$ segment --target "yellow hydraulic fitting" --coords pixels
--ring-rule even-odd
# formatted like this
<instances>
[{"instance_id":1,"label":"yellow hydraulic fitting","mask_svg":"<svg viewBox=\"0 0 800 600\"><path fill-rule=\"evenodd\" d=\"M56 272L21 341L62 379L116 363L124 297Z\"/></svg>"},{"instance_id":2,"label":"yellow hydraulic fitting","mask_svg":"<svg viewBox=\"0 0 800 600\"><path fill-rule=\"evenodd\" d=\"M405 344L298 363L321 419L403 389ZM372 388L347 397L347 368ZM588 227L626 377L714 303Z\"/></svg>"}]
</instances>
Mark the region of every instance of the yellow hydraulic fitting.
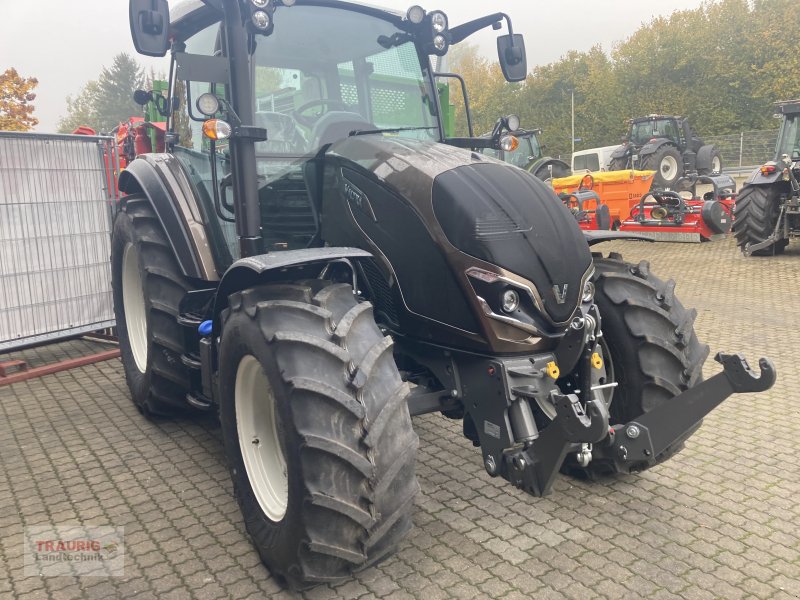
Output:
<instances>
[{"instance_id":1,"label":"yellow hydraulic fitting","mask_svg":"<svg viewBox=\"0 0 800 600\"><path fill-rule=\"evenodd\" d=\"M597 352L592 353L591 362L592 366L596 369L599 369L603 367L603 360L599 353Z\"/></svg>"},{"instance_id":2,"label":"yellow hydraulic fitting","mask_svg":"<svg viewBox=\"0 0 800 600\"><path fill-rule=\"evenodd\" d=\"M558 366L555 361L551 361L546 364L547 373L551 378L555 380L559 378L560 374L560 370Z\"/></svg>"}]
</instances>

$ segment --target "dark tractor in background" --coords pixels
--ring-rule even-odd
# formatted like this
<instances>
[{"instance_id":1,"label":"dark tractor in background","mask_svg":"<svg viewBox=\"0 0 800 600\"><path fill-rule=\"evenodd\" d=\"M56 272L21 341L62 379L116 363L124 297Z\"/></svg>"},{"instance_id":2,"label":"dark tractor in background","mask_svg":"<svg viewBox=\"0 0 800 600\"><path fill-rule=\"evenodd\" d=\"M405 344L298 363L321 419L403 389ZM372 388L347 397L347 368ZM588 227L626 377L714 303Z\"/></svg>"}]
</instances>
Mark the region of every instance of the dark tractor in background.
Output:
<instances>
[{"instance_id":1,"label":"dark tractor in background","mask_svg":"<svg viewBox=\"0 0 800 600\"><path fill-rule=\"evenodd\" d=\"M745 256L755 255L759 256L779 254L784 251L791 238L800 236L800 100L780 102L778 108L783 119L776 146L775 159L754 170L738 194L735 207L734 233L739 247Z\"/></svg>"},{"instance_id":2,"label":"dark tractor in background","mask_svg":"<svg viewBox=\"0 0 800 600\"><path fill-rule=\"evenodd\" d=\"M672 189L680 178L687 174L695 172L700 175L710 175L722 173L722 158L715 146L703 143L693 130L685 117L653 115L629 120L629 129L621 145L612 153L610 170L640 169L656 171L653 183L655 189Z\"/></svg>"},{"instance_id":3,"label":"dark tractor in background","mask_svg":"<svg viewBox=\"0 0 800 600\"><path fill-rule=\"evenodd\" d=\"M548 493L559 470L580 477L640 471L674 456L709 411L734 392L764 390L774 383L774 367L762 358L759 379L740 355L718 355L725 370L704 382L700 372L708 351L694 333L695 311L685 309L674 293L674 285L655 276L645 261L635 265L590 251L590 244L625 234L581 231L561 201L538 178L474 151L511 144L502 125L492 138L447 138L430 60L484 27L508 25L509 34L498 37L499 62L508 81L521 81L526 76L525 45L503 12L450 28L446 14L413 6L405 15L337 0L203 0L176 6L169 15L166 0L130 0L131 28L137 51L158 57L172 51L166 153L139 155L120 176L123 199L114 224L112 248L113 293L124 369L134 403L147 416L188 410L218 411L230 472L247 531L270 572L297 588L345 578L391 554L408 530L418 486L415 474L417 439L410 416L435 411L463 422L464 435L480 448L486 470L537 496Z\"/></svg>"}]
</instances>

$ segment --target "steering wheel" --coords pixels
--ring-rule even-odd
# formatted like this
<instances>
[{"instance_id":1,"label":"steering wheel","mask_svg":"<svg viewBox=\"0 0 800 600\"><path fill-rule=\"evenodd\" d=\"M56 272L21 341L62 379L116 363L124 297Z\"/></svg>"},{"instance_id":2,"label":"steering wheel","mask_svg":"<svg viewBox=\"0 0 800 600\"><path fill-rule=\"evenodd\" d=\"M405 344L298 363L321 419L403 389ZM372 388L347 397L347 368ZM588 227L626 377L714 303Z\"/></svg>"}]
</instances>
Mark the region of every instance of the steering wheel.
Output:
<instances>
[{"instance_id":1,"label":"steering wheel","mask_svg":"<svg viewBox=\"0 0 800 600\"><path fill-rule=\"evenodd\" d=\"M340 100L319 98L309 101L303 104L293 111L292 116L297 122L306 127L311 128L324 114L330 110L339 110L346 111L350 110L349 106ZM329 109L314 116L308 116L303 114L308 110L318 106L325 107Z\"/></svg>"}]
</instances>

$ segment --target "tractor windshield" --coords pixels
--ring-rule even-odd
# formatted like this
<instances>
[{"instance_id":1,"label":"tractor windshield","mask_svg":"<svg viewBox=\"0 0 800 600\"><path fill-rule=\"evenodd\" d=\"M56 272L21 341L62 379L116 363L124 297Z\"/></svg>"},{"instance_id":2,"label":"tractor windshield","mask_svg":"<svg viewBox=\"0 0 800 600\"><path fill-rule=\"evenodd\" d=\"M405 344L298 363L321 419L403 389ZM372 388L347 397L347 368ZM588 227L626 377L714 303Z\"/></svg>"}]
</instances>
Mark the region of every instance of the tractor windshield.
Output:
<instances>
[{"instance_id":1,"label":"tractor windshield","mask_svg":"<svg viewBox=\"0 0 800 600\"><path fill-rule=\"evenodd\" d=\"M436 105L429 83L426 57L420 56L414 43L391 22L364 13L332 7L314 6L295 6L276 12L274 31L268 36L257 36L253 62L256 124L268 130L269 140L256 145L256 153L263 158L281 156L302 156L314 153L324 145L346 137L355 131L394 130L382 134L427 139L439 139Z\"/></svg>"},{"instance_id":2,"label":"tractor windshield","mask_svg":"<svg viewBox=\"0 0 800 600\"><path fill-rule=\"evenodd\" d=\"M256 126L266 128L268 140L255 143L262 236L267 250L297 249L316 243L317 225L314 190L309 185L310 167L320 149L357 131L363 135L396 136L441 141L437 104L427 55L420 53L411 38L396 25L403 19L374 9L354 10L354 5L344 4L340 7L312 4L278 8L274 16L274 29L268 36L255 35L250 63ZM186 166L205 203L207 213L219 217L214 224L221 232L214 237L223 241L215 252L221 269L237 258L239 250L232 209L232 187L228 184L231 167L228 143L219 143L212 149L201 133L202 118L193 112L194 101L201 93L215 90L208 84L193 81L181 82L190 92L180 109L184 115L175 122L182 136L174 153ZM186 39L187 53L225 56L218 22ZM216 86L217 95L227 94L229 90ZM216 167L217 186L213 184L212 164Z\"/></svg>"},{"instance_id":3,"label":"tractor windshield","mask_svg":"<svg viewBox=\"0 0 800 600\"><path fill-rule=\"evenodd\" d=\"M787 115L782 125L781 131L778 139L777 156L778 160L784 153L794 160L800 160L800 114Z\"/></svg>"},{"instance_id":4,"label":"tractor windshield","mask_svg":"<svg viewBox=\"0 0 800 600\"><path fill-rule=\"evenodd\" d=\"M679 135L677 125L673 119L654 119L645 121L632 123L629 141L636 145L645 145L650 139L657 138L667 138L677 142Z\"/></svg>"}]
</instances>

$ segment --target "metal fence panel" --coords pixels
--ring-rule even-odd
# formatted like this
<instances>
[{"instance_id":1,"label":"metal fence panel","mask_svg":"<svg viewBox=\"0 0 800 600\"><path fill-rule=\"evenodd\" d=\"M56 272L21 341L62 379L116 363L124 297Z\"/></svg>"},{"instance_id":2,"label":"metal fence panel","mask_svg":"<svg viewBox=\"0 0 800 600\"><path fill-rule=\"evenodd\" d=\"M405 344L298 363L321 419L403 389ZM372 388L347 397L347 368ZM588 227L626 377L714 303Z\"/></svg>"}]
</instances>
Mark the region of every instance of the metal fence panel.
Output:
<instances>
[{"instance_id":1,"label":"metal fence panel","mask_svg":"<svg viewBox=\"0 0 800 600\"><path fill-rule=\"evenodd\" d=\"M0 351L114 326L109 257L112 212L116 204L113 173L117 166L116 148L112 138L89 136L0 132Z\"/></svg>"},{"instance_id":2,"label":"metal fence panel","mask_svg":"<svg viewBox=\"0 0 800 600\"><path fill-rule=\"evenodd\" d=\"M719 150L723 158L723 164L724 168L756 166L774 158L778 133L778 129L770 130L753 130L704 138L704 142L708 144L714 144Z\"/></svg>"}]
</instances>

